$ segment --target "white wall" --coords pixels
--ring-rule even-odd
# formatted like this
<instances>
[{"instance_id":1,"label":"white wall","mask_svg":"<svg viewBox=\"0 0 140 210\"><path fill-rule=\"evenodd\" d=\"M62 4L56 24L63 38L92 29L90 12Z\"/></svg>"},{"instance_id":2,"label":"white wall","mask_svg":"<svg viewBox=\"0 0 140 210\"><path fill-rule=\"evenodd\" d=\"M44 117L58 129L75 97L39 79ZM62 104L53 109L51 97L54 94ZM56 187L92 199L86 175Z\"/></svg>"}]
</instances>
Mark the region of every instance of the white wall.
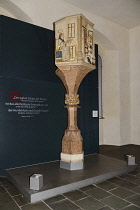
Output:
<instances>
[{"instance_id":1,"label":"white wall","mask_svg":"<svg viewBox=\"0 0 140 210\"><path fill-rule=\"evenodd\" d=\"M103 64L105 67L105 72L103 67L103 80L102 84L103 88L103 112L105 117L106 118L102 120L103 122L103 130L104 144L116 145L120 145L121 144L120 131L120 91L119 84L120 86L119 77L119 55L117 50L106 50L105 55L103 59Z\"/></svg>"},{"instance_id":2,"label":"white wall","mask_svg":"<svg viewBox=\"0 0 140 210\"><path fill-rule=\"evenodd\" d=\"M31 18L22 10L23 9L17 6L19 5L17 5L10 0L0 0L0 14L14 18L18 19L19 20L26 21L24 22L32 23Z\"/></svg>"},{"instance_id":3,"label":"white wall","mask_svg":"<svg viewBox=\"0 0 140 210\"><path fill-rule=\"evenodd\" d=\"M132 144L139 144L140 146L140 26L130 30L130 63L131 75L130 79L131 95L131 118L132 140Z\"/></svg>"},{"instance_id":4,"label":"white wall","mask_svg":"<svg viewBox=\"0 0 140 210\"><path fill-rule=\"evenodd\" d=\"M95 37L96 41L99 45L100 52L103 60L103 110L105 119L100 122L100 144L106 144L119 145L126 144L131 142L131 124L130 101L130 79L129 56L129 30L119 25L105 19L92 14L81 9L77 7L71 5L62 0L30 0L26 1L20 0L5 0L10 2L14 5L16 5L16 11L18 7L18 9L22 10L22 21L25 14L25 21L50 29L53 29L53 22L65 16L82 13L84 15L92 22L95 24ZM15 15L17 19L21 18L15 14L12 8L13 15Z\"/></svg>"},{"instance_id":5,"label":"white wall","mask_svg":"<svg viewBox=\"0 0 140 210\"><path fill-rule=\"evenodd\" d=\"M15 16L11 14L11 13L4 9L0 7L0 14L2 14L2 15L10 17L15 18Z\"/></svg>"}]
</instances>

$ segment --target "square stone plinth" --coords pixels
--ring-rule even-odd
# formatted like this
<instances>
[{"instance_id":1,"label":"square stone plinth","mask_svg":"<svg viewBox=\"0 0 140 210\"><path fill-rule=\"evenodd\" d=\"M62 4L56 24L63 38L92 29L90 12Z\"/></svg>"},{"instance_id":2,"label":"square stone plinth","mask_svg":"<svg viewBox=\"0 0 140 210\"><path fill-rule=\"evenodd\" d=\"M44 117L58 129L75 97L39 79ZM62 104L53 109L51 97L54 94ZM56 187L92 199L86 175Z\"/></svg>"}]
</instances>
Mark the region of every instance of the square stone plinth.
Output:
<instances>
[{"instance_id":1,"label":"square stone plinth","mask_svg":"<svg viewBox=\"0 0 140 210\"><path fill-rule=\"evenodd\" d=\"M83 169L84 166L83 161L77 162L68 162L60 161L60 168L64 168L63 169L74 171L72 170L79 170Z\"/></svg>"}]
</instances>

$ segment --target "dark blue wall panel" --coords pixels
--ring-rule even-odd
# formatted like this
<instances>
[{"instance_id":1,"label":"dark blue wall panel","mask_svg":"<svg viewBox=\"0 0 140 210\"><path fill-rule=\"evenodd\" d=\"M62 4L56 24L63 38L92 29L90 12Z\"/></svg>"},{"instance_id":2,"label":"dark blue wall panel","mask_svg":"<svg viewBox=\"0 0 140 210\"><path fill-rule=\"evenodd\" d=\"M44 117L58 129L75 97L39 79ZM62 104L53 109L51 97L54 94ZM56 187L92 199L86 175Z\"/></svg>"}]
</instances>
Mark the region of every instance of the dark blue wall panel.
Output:
<instances>
[{"instance_id":1,"label":"dark blue wall panel","mask_svg":"<svg viewBox=\"0 0 140 210\"><path fill-rule=\"evenodd\" d=\"M58 160L61 152L61 141L64 131L67 126L67 111L64 107L64 100L65 90L63 85L59 78L55 74L56 67L54 64L54 32L50 30L39 27L16 20L4 16L0 16L0 175L4 173L4 169L7 168L16 167L54 160ZM98 85L97 83L98 79L97 70L93 70L83 81L79 90L81 102L81 108L78 112L78 124L82 132L85 154L90 154L98 151L98 140L99 136L98 131L98 118L92 118L92 110L98 110ZM24 97L28 98L25 104L48 104L47 108L43 106L31 108L35 112L31 113L26 113L30 108L22 106L23 101L16 102L12 97L12 92L10 91L18 92L17 97L21 94ZM38 98L45 101L37 102ZM37 110L41 110L39 114L36 113ZM35 101L30 100L31 96ZM21 109L25 111L20 112Z\"/></svg>"}]
</instances>

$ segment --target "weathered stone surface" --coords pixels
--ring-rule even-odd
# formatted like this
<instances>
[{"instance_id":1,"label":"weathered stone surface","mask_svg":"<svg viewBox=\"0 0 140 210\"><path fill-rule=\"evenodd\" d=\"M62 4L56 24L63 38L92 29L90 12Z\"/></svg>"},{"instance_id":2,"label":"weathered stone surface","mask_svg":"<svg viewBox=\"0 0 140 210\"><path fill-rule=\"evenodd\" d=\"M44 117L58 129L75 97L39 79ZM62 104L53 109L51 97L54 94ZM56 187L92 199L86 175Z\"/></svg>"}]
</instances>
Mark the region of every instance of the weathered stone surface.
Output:
<instances>
[{"instance_id":1,"label":"weathered stone surface","mask_svg":"<svg viewBox=\"0 0 140 210\"><path fill-rule=\"evenodd\" d=\"M83 65L70 65L66 66L59 66L59 69L56 70L56 73L60 78L64 84L65 87L67 92L65 100L65 102L67 105L66 107L68 111L68 126L65 132L64 136L62 140L62 153L69 154L82 154L83 152L83 141L81 135L81 133L77 126L77 108L81 108L76 104L79 104L80 103L79 99L79 95L77 93L79 86L84 77L91 71L94 70L91 67Z\"/></svg>"},{"instance_id":2,"label":"weathered stone surface","mask_svg":"<svg viewBox=\"0 0 140 210\"><path fill-rule=\"evenodd\" d=\"M64 136L62 140L62 152L68 154L79 154L83 152L83 142L80 132L80 130L76 129L78 130L66 130Z\"/></svg>"}]
</instances>

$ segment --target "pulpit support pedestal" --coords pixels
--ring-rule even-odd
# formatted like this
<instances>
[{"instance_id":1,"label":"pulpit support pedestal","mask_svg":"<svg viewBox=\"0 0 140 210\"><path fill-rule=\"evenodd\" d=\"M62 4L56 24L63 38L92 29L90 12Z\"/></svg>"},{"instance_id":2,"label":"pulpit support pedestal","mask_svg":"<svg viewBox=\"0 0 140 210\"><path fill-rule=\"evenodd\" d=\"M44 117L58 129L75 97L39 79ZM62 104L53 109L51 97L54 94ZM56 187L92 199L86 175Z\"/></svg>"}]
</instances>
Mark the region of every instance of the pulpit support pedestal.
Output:
<instances>
[{"instance_id":1,"label":"pulpit support pedestal","mask_svg":"<svg viewBox=\"0 0 140 210\"><path fill-rule=\"evenodd\" d=\"M77 93L80 84L83 79L92 69L87 67L88 66L74 65L76 66L72 65L74 66L60 67L56 70L56 74L59 76L63 83L66 89L67 93L65 99L66 107L68 111L68 126L66 130L65 131L64 136L62 140L62 149L61 156L60 167L69 170L76 170L83 169L84 165L83 162L84 162L83 141L81 134L81 131L78 129L77 124L77 108L81 107L77 105L81 102L79 100L79 96Z\"/></svg>"}]
</instances>

